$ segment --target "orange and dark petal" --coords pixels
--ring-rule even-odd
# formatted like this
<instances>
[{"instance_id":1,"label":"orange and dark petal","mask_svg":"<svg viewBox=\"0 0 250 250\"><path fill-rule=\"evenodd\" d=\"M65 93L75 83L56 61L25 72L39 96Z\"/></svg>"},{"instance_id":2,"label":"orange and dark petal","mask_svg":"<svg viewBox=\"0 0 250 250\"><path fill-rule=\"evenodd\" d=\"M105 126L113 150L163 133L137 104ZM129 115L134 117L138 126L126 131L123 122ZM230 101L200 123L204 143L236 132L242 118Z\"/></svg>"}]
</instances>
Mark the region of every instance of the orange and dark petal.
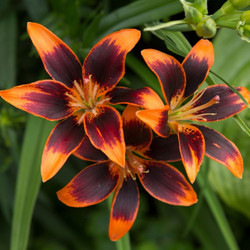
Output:
<instances>
[{"instance_id":1,"label":"orange and dark petal","mask_svg":"<svg viewBox=\"0 0 250 250\"><path fill-rule=\"evenodd\" d=\"M139 191L136 183L129 174L118 187L115 193L112 204L111 209L110 217L109 232L109 236L112 241L117 241L122 237L129 231L133 224L136 218L139 206Z\"/></svg>"},{"instance_id":2,"label":"orange and dark petal","mask_svg":"<svg viewBox=\"0 0 250 250\"><path fill-rule=\"evenodd\" d=\"M98 96L99 96L112 89L118 82L123 76L125 71L125 59L127 54L136 44L140 38L140 31L135 29L125 29L113 33L105 37L96 44L92 49L88 55L84 62L83 69L83 78L87 79L91 76L92 81L99 85Z\"/></svg>"},{"instance_id":3,"label":"orange and dark petal","mask_svg":"<svg viewBox=\"0 0 250 250\"><path fill-rule=\"evenodd\" d=\"M139 107L135 106L128 105L123 112L122 116L123 122L123 127L126 146L132 148L136 151L145 151L148 147L150 144L152 140L152 130L136 116L136 112L141 109Z\"/></svg>"},{"instance_id":4,"label":"orange and dark petal","mask_svg":"<svg viewBox=\"0 0 250 250\"><path fill-rule=\"evenodd\" d=\"M192 108L195 108L205 104L217 96L218 100L219 101L208 107L193 113L195 118L196 114L197 115L202 115L202 118L205 118L207 122L211 122L225 119L234 115L240 112L247 107L246 105L238 95L234 92L227 86L223 84L216 85L210 86L203 90L204 92L200 98L192 105ZM249 92L246 88L242 87L235 87L249 103L250 97ZM195 120L200 121L200 118L194 119L191 120Z\"/></svg>"},{"instance_id":5,"label":"orange and dark petal","mask_svg":"<svg viewBox=\"0 0 250 250\"><path fill-rule=\"evenodd\" d=\"M72 87L74 81L81 82L82 80L82 69L81 64L76 56L72 50L61 40L49 30L43 26L37 23L31 23L29 22L27 26L28 33L42 60L46 70L52 78L65 84L69 87Z\"/></svg>"},{"instance_id":6,"label":"orange and dark petal","mask_svg":"<svg viewBox=\"0 0 250 250\"><path fill-rule=\"evenodd\" d=\"M119 175L111 172L109 167L110 161L98 163L89 166L85 168L79 173L63 188L57 192L58 199L62 202L68 206L75 207L84 207L96 204L104 200L110 195L117 185L119 177Z\"/></svg>"},{"instance_id":7,"label":"orange and dark petal","mask_svg":"<svg viewBox=\"0 0 250 250\"><path fill-rule=\"evenodd\" d=\"M148 193L155 198L165 203L175 205L188 206L193 204L197 202L197 197L195 192L192 187L187 181L182 174L182 173L172 166L166 163L161 162L149 161L142 161L145 168L149 172L142 173L138 176L143 186Z\"/></svg>"},{"instance_id":8,"label":"orange and dark petal","mask_svg":"<svg viewBox=\"0 0 250 250\"><path fill-rule=\"evenodd\" d=\"M71 108L69 104L65 94L71 90L59 82L51 80L43 80L32 83L21 85L12 88L7 90L0 91L0 96L6 101L12 105L16 107L34 115L42 117L49 120L57 120L65 118L71 115L75 110Z\"/></svg>"},{"instance_id":9,"label":"orange and dark petal","mask_svg":"<svg viewBox=\"0 0 250 250\"><path fill-rule=\"evenodd\" d=\"M100 150L94 147L91 143L87 135L86 137L85 135L84 139L81 144L76 150L73 154L79 158L84 160L91 161L99 162L108 160L107 156Z\"/></svg>"},{"instance_id":10,"label":"orange and dark petal","mask_svg":"<svg viewBox=\"0 0 250 250\"><path fill-rule=\"evenodd\" d=\"M205 151L205 141L203 136L200 130L196 127L192 125L186 124L178 124L178 131L177 131L179 143L179 147L182 159L183 164L187 173L187 175L191 183L195 181L197 174L200 168L201 163L202 163Z\"/></svg>"},{"instance_id":11,"label":"orange and dark petal","mask_svg":"<svg viewBox=\"0 0 250 250\"><path fill-rule=\"evenodd\" d=\"M98 149L99 149L108 156L108 158L124 168L125 162L125 145L123 132L122 125L122 120L120 115L118 111L117 111L112 107L107 106L103 105L104 106L99 106L95 108L96 115L92 112L85 112L84 123L85 130L92 144Z\"/></svg>"},{"instance_id":12,"label":"orange and dark petal","mask_svg":"<svg viewBox=\"0 0 250 250\"><path fill-rule=\"evenodd\" d=\"M149 109L137 111L136 114L139 118L140 119L144 122L150 127L154 130L154 132L158 134L159 136L166 137L169 135L170 131L170 129L168 125L168 107L167 107L163 109Z\"/></svg>"},{"instance_id":13,"label":"orange and dark petal","mask_svg":"<svg viewBox=\"0 0 250 250\"><path fill-rule=\"evenodd\" d=\"M167 138L163 138L158 136L153 138L152 143L151 143L149 148L142 154L146 157L148 157L152 159L157 160L169 162L180 161L181 159L179 148L178 138L176 134L170 134Z\"/></svg>"},{"instance_id":14,"label":"orange and dark petal","mask_svg":"<svg viewBox=\"0 0 250 250\"><path fill-rule=\"evenodd\" d=\"M183 98L186 98L193 94L205 80L214 61L214 51L213 46L211 42L207 40L201 39L191 50L184 60L182 64L183 68L184 68L186 76L186 87L185 92Z\"/></svg>"},{"instance_id":15,"label":"orange and dark petal","mask_svg":"<svg viewBox=\"0 0 250 250\"><path fill-rule=\"evenodd\" d=\"M140 89L134 90L136 89L131 89L124 87L116 87L106 95L110 98L109 102L112 104L128 104L140 106L144 108L153 109L157 109L164 108L164 105L157 93L150 88L146 87Z\"/></svg>"},{"instance_id":16,"label":"orange and dark petal","mask_svg":"<svg viewBox=\"0 0 250 250\"><path fill-rule=\"evenodd\" d=\"M205 154L212 159L226 166L229 170L233 174L238 178L242 178L243 170L243 160L239 150L238 149L235 145L234 143L233 143L221 134L218 132L210 128L203 126L199 125L195 125L202 133L204 137L205 141Z\"/></svg>"},{"instance_id":17,"label":"orange and dark petal","mask_svg":"<svg viewBox=\"0 0 250 250\"><path fill-rule=\"evenodd\" d=\"M170 109L174 109L179 103L184 93L186 84L186 79L184 70L181 64L173 57L157 50L151 49L146 49L141 52L143 57L150 69L154 72L158 79L161 85L162 91L166 100L170 107Z\"/></svg>"},{"instance_id":18,"label":"orange and dark petal","mask_svg":"<svg viewBox=\"0 0 250 250\"><path fill-rule=\"evenodd\" d=\"M61 168L71 154L81 143L85 135L84 128L82 125L78 125L76 121L75 121L73 117L69 117L56 125L52 131L46 142L42 157L41 167L41 171L42 179L44 182L48 180L54 176Z\"/></svg>"}]
</instances>

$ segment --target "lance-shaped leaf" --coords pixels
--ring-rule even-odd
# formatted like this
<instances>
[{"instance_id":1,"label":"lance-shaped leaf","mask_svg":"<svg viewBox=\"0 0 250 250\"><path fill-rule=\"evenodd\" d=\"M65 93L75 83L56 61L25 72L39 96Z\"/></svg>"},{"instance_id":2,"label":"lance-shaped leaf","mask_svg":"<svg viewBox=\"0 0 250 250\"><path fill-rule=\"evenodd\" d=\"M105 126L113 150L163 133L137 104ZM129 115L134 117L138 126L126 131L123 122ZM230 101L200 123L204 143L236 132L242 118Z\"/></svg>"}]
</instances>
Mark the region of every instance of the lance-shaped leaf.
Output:
<instances>
[{"instance_id":1,"label":"lance-shaped leaf","mask_svg":"<svg viewBox=\"0 0 250 250\"><path fill-rule=\"evenodd\" d=\"M146 49L141 52L144 59L149 67L156 75L160 83L163 94L167 103L170 107L170 109L174 109L179 103L184 93L185 88L186 84L186 79L184 70L180 63L173 57L157 50L151 49Z\"/></svg>"},{"instance_id":2,"label":"lance-shaped leaf","mask_svg":"<svg viewBox=\"0 0 250 250\"><path fill-rule=\"evenodd\" d=\"M136 151L144 151L147 149L150 144L152 140L152 130L136 116L136 112L141 109L139 107L135 106L128 105L123 112L122 116L123 122L123 127L126 145L128 147L132 148Z\"/></svg>"},{"instance_id":3,"label":"lance-shaped leaf","mask_svg":"<svg viewBox=\"0 0 250 250\"><path fill-rule=\"evenodd\" d=\"M69 88L59 82L51 80L43 80L28 84L22 85L14 87L8 90L4 90L0 91L0 96L6 101L18 108L37 116L39 116L49 120L57 120L65 118L71 115L75 110L71 107L70 107L67 99L65 94L71 92Z\"/></svg>"},{"instance_id":4,"label":"lance-shaped leaf","mask_svg":"<svg viewBox=\"0 0 250 250\"><path fill-rule=\"evenodd\" d=\"M119 113L114 108L107 106L103 105L95 108L95 114L92 112L86 112L84 120L85 131L89 138L91 142L95 147L99 149L107 155L109 159L115 162L120 166L124 167L125 163L125 145L123 132L122 127L122 121Z\"/></svg>"},{"instance_id":5,"label":"lance-shaped leaf","mask_svg":"<svg viewBox=\"0 0 250 250\"><path fill-rule=\"evenodd\" d=\"M152 161L140 161L144 166L146 170L150 170L146 173L146 172L139 175L140 180L143 186L147 191L151 195L155 198L161 201L169 204L176 205L188 206L193 204L197 202L197 197L195 192L190 184L186 180L182 174L176 169L170 165L165 163Z\"/></svg>"},{"instance_id":6,"label":"lance-shaped leaf","mask_svg":"<svg viewBox=\"0 0 250 250\"><path fill-rule=\"evenodd\" d=\"M203 126L199 125L195 125L202 133L204 137L205 141L205 154L209 157L213 159L226 166L229 170L233 174L238 178L242 178L243 170L243 160L241 155L238 149L235 145L234 143L233 143L221 134L218 132L210 128Z\"/></svg>"},{"instance_id":7,"label":"lance-shaped leaf","mask_svg":"<svg viewBox=\"0 0 250 250\"><path fill-rule=\"evenodd\" d=\"M144 108L153 109L157 109L164 108L164 105L162 101L156 92L154 92L151 88L145 87L140 89L134 90L136 89L131 89L124 87L117 87L108 93L108 97L110 97L110 103L115 104L123 104L123 103L127 104L131 104L140 106Z\"/></svg>"},{"instance_id":8,"label":"lance-shaped leaf","mask_svg":"<svg viewBox=\"0 0 250 250\"><path fill-rule=\"evenodd\" d=\"M188 176L188 177L192 184L195 180L204 156L205 150L205 141L203 136L200 130L194 126L193 125L185 124L178 124L177 135L178 135L180 154L181 152L182 161Z\"/></svg>"},{"instance_id":9,"label":"lance-shaped leaf","mask_svg":"<svg viewBox=\"0 0 250 250\"><path fill-rule=\"evenodd\" d=\"M140 119L144 122L150 127L154 130L154 132L158 134L159 136L166 137L169 135L170 131L170 129L168 125L168 107L163 108L165 109L149 109L137 111L136 114L139 118Z\"/></svg>"},{"instance_id":10,"label":"lance-shaped leaf","mask_svg":"<svg viewBox=\"0 0 250 250\"><path fill-rule=\"evenodd\" d=\"M120 185L117 189L114 196L111 208L110 218L109 231L109 236L111 240L115 241L119 239L125 235L129 231L133 224L136 218L139 206L139 193L138 188L136 183L131 176L127 176Z\"/></svg>"},{"instance_id":11,"label":"lance-shaped leaf","mask_svg":"<svg viewBox=\"0 0 250 250\"><path fill-rule=\"evenodd\" d=\"M44 182L48 180L54 176L60 169L74 150L79 146L83 139L85 135L84 128L82 125L77 124L73 117L70 117L57 124L51 133L46 142L42 157L41 167L41 171L42 179Z\"/></svg>"},{"instance_id":12,"label":"lance-shaped leaf","mask_svg":"<svg viewBox=\"0 0 250 250\"><path fill-rule=\"evenodd\" d=\"M42 60L46 70L52 78L61 82L65 84L70 87L72 87L73 82L76 81L80 83L82 80L82 69L81 64L76 56L70 48L61 40L49 30L43 26L37 23L31 23L29 22L27 26L28 33Z\"/></svg>"},{"instance_id":13,"label":"lance-shaped leaf","mask_svg":"<svg viewBox=\"0 0 250 250\"><path fill-rule=\"evenodd\" d=\"M214 51L213 46L211 42L207 40L201 39L200 41L195 44L195 45L188 54L184 60L182 64L183 67L185 71L186 77L186 87L185 92L183 98L186 98L194 93L205 80L214 61Z\"/></svg>"},{"instance_id":14,"label":"lance-shaped leaf","mask_svg":"<svg viewBox=\"0 0 250 250\"><path fill-rule=\"evenodd\" d=\"M102 201L107 198L116 187L119 175L111 173L109 166L110 162L108 161L106 162L98 163L91 165L84 169L79 173L62 189L57 192L57 195L60 201L69 206L74 207L83 207L96 204Z\"/></svg>"},{"instance_id":15,"label":"lance-shaped leaf","mask_svg":"<svg viewBox=\"0 0 250 250\"><path fill-rule=\"evenodd\" d=\"M201 95L201 97L196 99L198 100L192 104L193 109L199 108L199 111L193 112L193 115L202 115L202 118L204 118L209 122L221 120L225 119L234 115L246 108L246 105L238 95L234 92L227 86L223 84L218 85L209 86L196 96ZM235 87L249 103L250 99L249 91L244 87ZM215 98L219 99L210 106L209 107L208 103L213 101ZM203 110L198 107L204 106ZM192 119L195 120L200 120L198 119Z\"/></svg>"},{"instance_id":16,"label":"lance-shaped leaf","mask_svg":"<svg viewBox=\"0 0 250 250\"><path fill-rule=\"evenodd\" d=\"M119 31L115 32L107 36L98 42L92 49L86 58L84 62L83 69L83 78L89 79L90 75L93 82L99 85L98 91L98 95L101 95L110 90L114 87L123 76L125 72L125 59L128 52L131 51L140 38L140 31L133 29L126 29Z\"/></svg>"}]
</instances>

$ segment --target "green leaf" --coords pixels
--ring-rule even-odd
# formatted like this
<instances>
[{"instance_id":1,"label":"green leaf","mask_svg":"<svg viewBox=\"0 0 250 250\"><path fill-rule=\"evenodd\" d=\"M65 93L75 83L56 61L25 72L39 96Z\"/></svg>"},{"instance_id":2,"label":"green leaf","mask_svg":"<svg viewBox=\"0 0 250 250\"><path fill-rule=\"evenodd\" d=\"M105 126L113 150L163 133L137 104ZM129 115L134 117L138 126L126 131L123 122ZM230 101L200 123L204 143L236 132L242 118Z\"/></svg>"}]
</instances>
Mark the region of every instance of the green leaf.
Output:
<instances>
[{"instance_id":1,"label":"green leaf","mask_svg":"<svg viewBox=\"0 0 250 250\"><path fill-rule=\"evenodd\" d=\"M129 4L114 11L108 15L103 17L100 23L99 27L99 31L102 35L107 34L120 29L130 27L134 27L139 25L143 25L144 23L156 21L162 18L165 18L181 12L183 10L181 5L178 1L172 0L153 0L155 1L147 0L138 0L140 1L135 1Z\"/></svg>"},{"instance_id":2,"label":"green leaf","mask_svg":"<svg viewBox=\"0 0 250 250\"><path fill-rule=\"evenodd\" d=\"M49 134L54 124L43 119L32 116L29 116L23 143L20 162L18 170L18 176L15 197L14 211L12 223L11 242L11 250L23 250L27 249L28 240L31 222L34 207L41 183L40 168L41 157L44 145Z\"/></svg>"},{"instance_id":3,"label":"green leaf","mask_svg":"<svg viewBox=\"0 0 250 250\"><path fill-rule=\"evenodd\" d=\"M0 19L0 42L1 46L0 47L0 87L1 89L6 88L10 88L14 86L16 75L16 59L17 37L17 23L16 12L12 11L10 12L3 17L5 18Z\"/></svg>"}]
</instances>

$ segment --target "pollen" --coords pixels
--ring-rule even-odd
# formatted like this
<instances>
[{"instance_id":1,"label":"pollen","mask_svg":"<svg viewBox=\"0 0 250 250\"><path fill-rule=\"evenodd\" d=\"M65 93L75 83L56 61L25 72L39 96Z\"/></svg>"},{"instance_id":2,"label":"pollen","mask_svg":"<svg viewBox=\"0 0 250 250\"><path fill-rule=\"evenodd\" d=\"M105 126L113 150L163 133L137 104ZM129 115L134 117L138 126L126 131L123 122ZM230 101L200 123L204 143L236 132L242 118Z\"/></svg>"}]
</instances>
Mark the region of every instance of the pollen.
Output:
<instances>
[{"instance_id":1,"label":"pollen","mask_svg":"<svg viewBox=\"0 0 250 250\"><path fill-rule=\"evenodd\" d=\"M170 123L171 121L184 120L194 120L206 122L207 120L208 119L204 117L215 115L218 113L207 112L203 111L215 104L219 103L220 99L221 98L217 95L212 98L212 99L205 103L198 106L200 98L204 95L205 91L206 90L203 90L192 98L190 101L183 106L173 111L169 111L169 116L168 116Z\"/></svg>"}]
</instances>

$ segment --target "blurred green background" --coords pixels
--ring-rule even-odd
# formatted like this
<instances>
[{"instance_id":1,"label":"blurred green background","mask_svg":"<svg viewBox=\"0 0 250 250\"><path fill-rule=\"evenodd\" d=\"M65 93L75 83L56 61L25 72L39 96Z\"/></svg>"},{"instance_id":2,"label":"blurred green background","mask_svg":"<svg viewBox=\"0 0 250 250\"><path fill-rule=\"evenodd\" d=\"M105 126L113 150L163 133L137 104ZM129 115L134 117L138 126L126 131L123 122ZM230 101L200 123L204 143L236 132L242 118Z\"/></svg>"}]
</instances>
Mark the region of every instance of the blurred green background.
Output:
<instances>
[{"instance_id":1,"label":"blurred green background","mask_svg":"<svg viewBox=\"0 0 250 250\"><path fill-rule=\"evenodd\" d=\"M95 249L99 250L116 249L117 244L108 239L109 210L107 202L85 208L71 208L64 205L57 199L56 192L65 185L76 173L89 164L72 156L56 176L48 182L41 184L40 169L41 154L46 140L54 123L29 115L22 111L18 110L1 100L0 105L0 249L20 250L25 249L63 250L70 249ZM184 18L182 5L176 0L154 0L122 1L108 0L100 1L92 0L0 0L0 88L5 89L17 85L48 78L41 61L26 32L26 25L29 21L42 23L67 43L82 61L95 43L105 35L118 29L135 27L142 31L142 37L135 49L128 55L126 62L126 74L119 84L135 88L147 85L159 91L159 85L156 78L143 62L139 52L144 48L153 48L175 55L166 46L163 40L149 32L143 32L144 25L161 20L166 21ZM207 125L221 132L238 146L244 159L244 172L242 180L238 180L225 167L206 158L194 186L200 201L191 207L177 207L164 204L150 197L140 186L141 196L139 212L136 220L130 232L131 248L138 250L184 249L250 249L250 147L249 138L231 117L229 120ZM212 70L224 78L234 86L243 86L250 87L250 44L243 42L234 30L220 30L212 40L215 47L215 62ZM208 1L208 9L213 13L226 1ZM195 32L185 32L185 36L192 45L200 39ZM239 115L246 124L250 127L250 113L246 110ZM165 34L162 38L168 43L170 38ZM222 83L218 79L211 75L215 83ZM179 169L184 170L179 163Z\"/></svg>"}]
</instances>

